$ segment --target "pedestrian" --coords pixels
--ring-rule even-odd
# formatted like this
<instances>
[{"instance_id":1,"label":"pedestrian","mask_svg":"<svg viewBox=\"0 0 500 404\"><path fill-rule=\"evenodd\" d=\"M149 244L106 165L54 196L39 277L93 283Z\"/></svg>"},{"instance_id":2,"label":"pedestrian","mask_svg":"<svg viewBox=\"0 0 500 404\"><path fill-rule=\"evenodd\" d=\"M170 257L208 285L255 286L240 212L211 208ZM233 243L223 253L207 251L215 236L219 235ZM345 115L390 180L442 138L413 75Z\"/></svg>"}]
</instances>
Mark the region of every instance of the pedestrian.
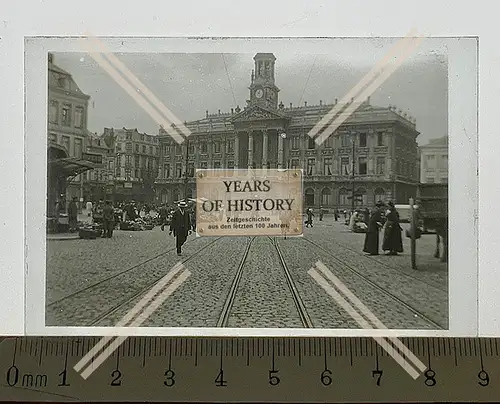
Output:
<instances>
[{"instance_id":1,"label":"pedestrian","mask_svg":"<svg viewBox=\"0 0 500 404\"><path fill-rule=\"evenodd\" d=\"M112 205L110 200L106 200L105 205L103 209L103 238L111 238L113 234L115 216L114 213L114 209Z\"/></svg>"},{"instance_id":2,"label":"pedestrian","mask_svg":"<svg viewBox=\"0 0 500 404\"><path fill-rule=\"evenodd\" d=\"M370 255L379 255L379 231L382 226L382 217L381 210L384 205L381 201L378 201L375 206L374 210L372 212L369 220L368 227L365 237L363 252L367 253Z\"/></svg>"},{"instance_id":3,"label":"pedestrian","mask_svg":"<svg viewBox=\"0 0 500 404\"><path fill-rule=\"evenodd\" d=\"M322 205L320 208L319 217L319 221L323 221L324 211Z\"/></svg>"},{"instance_id":4,"label":"pedestrian","mask_svg":"<svg viewBox=\"0 0 500 404\"><path fill-rule=\"evenodd\" d=\"M68 210L68 218L69 228L70 232L76 231L77 225L78 210L77 203L77 197L73 197L72 201L69 203Z\"/></svg>"},{"instance_id":5,"label":"pedestrian","mask_svg":"<svg viewBox=\"0 0 500 404\"><path fill-rule=\"evenodd\" d=\"M402 234L402 230L399 219L399 214L395 207L393 202L389 200L388 205L388 209L386 213L386 220L383 239L382 248L383 251L390 251L385 255L396 255L403 252Z\"/></svg>"},{"instance_id":6,"label":"pedestrian","mask_svg":"<svg viewBox=\"0 0 500 404\"><path fill-rule=\"evenodd\" d=\"M168 213L167 207L166 204L164 204L160 207L159 212L159 217L161 224L161 230L164 231L164 228L167 223Z\"/></svg>"},{"instance_id":7,"label":"pedestrian","mask_svg":"<svg viewBox=\"0 0 500 404\"><path fill-rule=\"evenodd\" d=\"M339 217L339 213L338 209L335 209L334 212L334 218L337 223Z\"/></svg>"},{"instance_id":8,"label":"pedestrian","mask_svg":"<svg viewBox=\"0 0 500 404\"><path fill-rule=\"evenodd\" d=\"M186 209L187 205L184 201L180 201L178 205L178 210L174 212L171 222L170 226L170 230L169 234L176 237L176 243L177 255L181 257L182 251L182 246L185 242L189 234L191 234L191 225L190 216Z\"/></svg>"},{"instance_id":9,"label":"pedestrian","mask_svg":"<svg viewBox=\"0 0 500 404\"><path fill-rule=\"evenodd\" d=\"M306 225L306 227L313 227L313 220L314 214L311 208L308 208L306 212L307 216L307 219L305 223Z\"/></svg>"}]
</instances>

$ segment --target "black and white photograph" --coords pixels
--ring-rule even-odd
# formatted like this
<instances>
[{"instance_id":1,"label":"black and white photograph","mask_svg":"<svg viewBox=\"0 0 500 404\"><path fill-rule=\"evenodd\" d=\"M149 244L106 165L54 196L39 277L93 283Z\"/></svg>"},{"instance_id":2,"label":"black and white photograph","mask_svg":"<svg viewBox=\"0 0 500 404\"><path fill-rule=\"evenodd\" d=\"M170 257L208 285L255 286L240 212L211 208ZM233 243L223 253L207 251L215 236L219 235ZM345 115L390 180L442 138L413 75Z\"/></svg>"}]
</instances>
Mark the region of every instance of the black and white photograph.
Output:
<instances>
[{"instance_id":1,"label":"black and white photograph","mask_svg":"<svg viewBox=\"0 0 500 404\"><path fill-rule=\"evenodd\" d=\"M449 201L460 215L473 215L448 196L455 184L450 146L456 133L450 129L450 57L447 44L460 39L425 39L418 45L401 38L309 39L303 45L295 38L278 40L241 39L247 46L224 47L224 39L203 52L203 43L182 52L180 46L139 52L136 46L100 45L100 39L86 43L90 50L45 45L45 59L31 60L26 67L44 64L46 102L35 107L45 114L45 126L29 125L27 131L47 145L44 166L28 175L47 191L36 195L36 204L44 203L43 229L45 260L42 327L80 328L127 326L167 328L298 329L350 330L367 328L358 317L375 318L388 329L444 332L450 329L450 297L458 293L449 284L451 273L460 271L460 248L449 249ZM289 236L282 229L290 225L268 225L267 234L244 230L258 228L259 207L291 208L291 194L265 197L266 171L279 172L299 169L301 182L294 206L301 207ZM200 194L198 172L224 172L227 191L246 192L239 211L231 217L227 207L211 204L225 213L228 225L203 227L197 222L211 187ZM473 234L454 234L450 238L472 239ZM139 313L130 325L123 322L135 312ZM244 179L252 171L252 182Z\"/></svg>"}]
</instances>

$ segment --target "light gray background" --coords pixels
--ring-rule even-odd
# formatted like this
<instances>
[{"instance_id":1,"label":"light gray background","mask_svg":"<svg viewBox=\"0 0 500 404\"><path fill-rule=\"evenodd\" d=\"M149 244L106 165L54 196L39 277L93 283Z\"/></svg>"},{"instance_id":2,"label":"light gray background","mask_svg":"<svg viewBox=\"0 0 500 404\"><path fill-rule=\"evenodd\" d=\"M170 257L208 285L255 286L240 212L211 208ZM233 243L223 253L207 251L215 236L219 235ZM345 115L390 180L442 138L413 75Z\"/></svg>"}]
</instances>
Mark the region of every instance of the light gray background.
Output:
<instances>
[{"instance_id":1,"label":"light gray background","mask_svg":"<svg viewBox=\"0 0 500 404\"><path fill-rule=\"evenodd\" d=\"M417 3L403 3L385 0L383 4L360 1L319 3L312 1L305 3L297 1L277 2L256 1L236 6L232 1L194 2L178 2L142 1L140 7L133 7L135 3L99 2L91 0L78 7L78 13L64 1L56 1L37 3L20 1L4 10L0 19L0 83L4 93L0 100L0 117L0 127L5 139L0 152L0 165L4 195L0 202L0 207L3 214L0 223L0 271L2 281L0 287L0 321L2 334L22 335L24 328L24 249L23 208L24 189L23 176L24 163L23 149L23 35L77 35L89 32L94 35L173 35L270 36L361 36L366 35L403 36L412 26L429 35L480 35L481 89L480 97L481 111L481 203L481 236L479 330L481 336L500 335L500 289L497 264L500 252L496 235L500 218L495 213L495 199L498 187L497 168L498 143L493 135L497 113L496 102L500 93L500 83L496 78L500 60L499 49L497 45L495 13L481 6L481 2L454 2L453 7L433 1L421 1ZM470 109L475 100L463 99L459 108ZM476 310L473 304L467 311Z\"/></svg>"}]
</instances>

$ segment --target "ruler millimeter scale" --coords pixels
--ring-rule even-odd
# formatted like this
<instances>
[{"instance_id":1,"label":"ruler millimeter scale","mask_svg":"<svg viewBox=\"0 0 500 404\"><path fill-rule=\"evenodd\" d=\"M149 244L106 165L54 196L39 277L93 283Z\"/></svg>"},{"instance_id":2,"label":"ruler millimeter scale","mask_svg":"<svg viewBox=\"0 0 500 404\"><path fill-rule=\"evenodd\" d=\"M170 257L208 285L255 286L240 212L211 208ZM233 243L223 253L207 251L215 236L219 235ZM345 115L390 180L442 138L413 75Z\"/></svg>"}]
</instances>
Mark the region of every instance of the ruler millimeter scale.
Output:
<instances>
[{"instance_id":1,"label":"ruler millimeter scale","mask_svg":"<svg viewBox=\"0 0 500 404\"><path fill-rule=\"evenodd\" d=\"M434 338L401 338L402 342L425 364L426 370L415 380L371 338L190 338L130 337L86 380L73 369L80 359L98 343L99 337L56 338L13 338L4 340L0 345L0 401L119 401L204 402L209 401L250 402L339 402L464 401L493 401L500 397L500 339Z\"/></svg>"}]
</instances>

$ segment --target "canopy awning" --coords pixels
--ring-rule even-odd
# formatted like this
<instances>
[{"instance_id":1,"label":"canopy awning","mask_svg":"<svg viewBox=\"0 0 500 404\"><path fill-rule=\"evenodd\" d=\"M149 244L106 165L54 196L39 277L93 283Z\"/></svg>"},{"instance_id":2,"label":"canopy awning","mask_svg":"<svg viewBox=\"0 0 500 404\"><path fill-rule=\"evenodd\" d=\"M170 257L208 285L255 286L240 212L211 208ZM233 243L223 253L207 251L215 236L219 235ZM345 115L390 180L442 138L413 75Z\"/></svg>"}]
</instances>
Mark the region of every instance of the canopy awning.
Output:
<instances>
[{"instance_id":1,"label":"canopy awning","mask_svg":"<svg viewBox=\"0 0 500 404\"><path fill-rule=\"evenodd\" d=\"M72 157L68 157L66 158L61 158L49 161L49 170L57 172L58 176L65 177L73 177L77 175L97 167L97 165L88 161Z\"/></svg>"}]
</instances>

